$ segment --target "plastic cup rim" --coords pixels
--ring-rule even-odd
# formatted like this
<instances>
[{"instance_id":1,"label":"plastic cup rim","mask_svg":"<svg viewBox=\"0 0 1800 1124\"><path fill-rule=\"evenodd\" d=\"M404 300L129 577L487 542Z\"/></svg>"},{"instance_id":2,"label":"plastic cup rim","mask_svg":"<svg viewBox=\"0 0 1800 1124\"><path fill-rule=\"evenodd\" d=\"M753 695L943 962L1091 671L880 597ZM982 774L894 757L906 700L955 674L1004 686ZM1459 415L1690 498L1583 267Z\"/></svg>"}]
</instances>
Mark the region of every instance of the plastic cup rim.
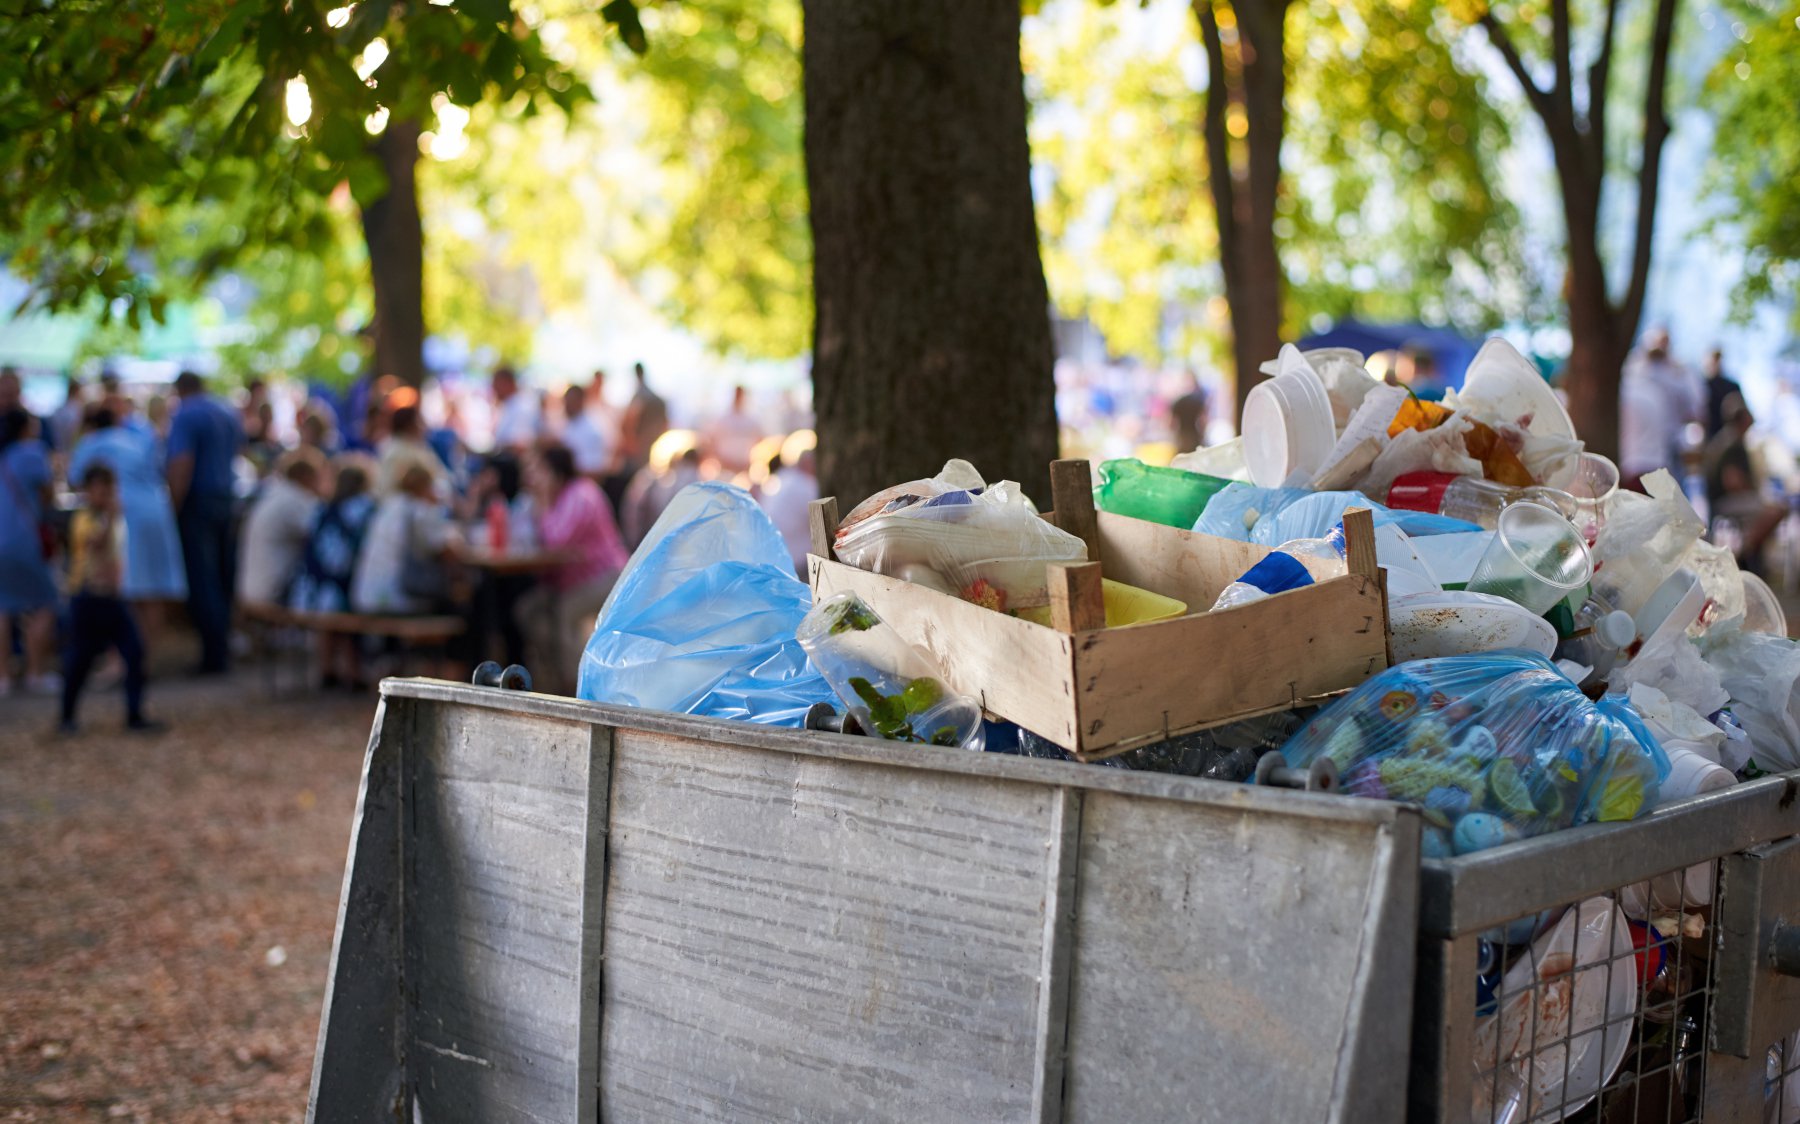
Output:
<instances>
[{"instance_id":1,"label":"plastic cup rim","mask_svg":"<svg viewBox=\"0 0 1800 1124\"><path fill-rule=\"evenodd\" d=\"M1592 558L1583 535L1559 512L1552 508L1534 501L1524 500L1507 506L1500 513L1495 538L1523 572L1546 585L1566 593L1584 584L1592 578ZM1544 574L1520 555L1505 527L1510 513L1523 508L1535 508L1553 516L1565 526L1558 531L1564 533L1575 546L1585 566L1586 575L1566 582ZM1512 521L1517 522L1518 516L1513 516Z\"/></svg>"}]
</instances>

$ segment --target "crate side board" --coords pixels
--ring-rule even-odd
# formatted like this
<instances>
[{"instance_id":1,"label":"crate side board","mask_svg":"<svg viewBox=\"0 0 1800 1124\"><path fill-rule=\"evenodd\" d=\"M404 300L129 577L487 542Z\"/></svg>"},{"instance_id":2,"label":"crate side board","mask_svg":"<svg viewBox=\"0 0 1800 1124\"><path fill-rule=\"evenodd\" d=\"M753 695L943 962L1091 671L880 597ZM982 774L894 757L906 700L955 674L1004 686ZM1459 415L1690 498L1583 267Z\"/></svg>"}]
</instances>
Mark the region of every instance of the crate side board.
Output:
<instances>
[{"instance_id":1,"label":"crate side board","mask_svg":"<svg viewBox=\"0 0 1800 1124\"><path fill-rule=\"evenodd\" d=\"M1220 592L1272 551L1268 546L1216 537L1101 511L1097 517L1104 575L1110 579L1180 600L1188 605L1190 613L1205 612L1216 601Z\"/></svg>"},{"instance_id":2,"label":"crate side board","mask_svg":"<svg viewBox=\"0 0 1800 1124\"><path fill-rule=\"evenodd\" d=\"M1299 705L1304 701L1355 686L1387 666L1387 645L1379 580L1349 575L1231 609L1078 635L1074 652L1079 730L1075 750L1085 758L1103 757L1151 740Z\"/></svg>"},{"instance_id":3,"label":"crate side board","mask_svg":"<svg viewBox=\"0 0 1800 1124\"><path fill-rule=\"evenodd\" d=\"M1075 744L1076 714L1073 686L1072 637L1032 622L1008 616L908 582L815 557L809 559L815 601L846 590L863 596L901 637L925 652L949 687L977 699L986 710L1020 723L1061 745Z\"/></svg>"}]
</instances>

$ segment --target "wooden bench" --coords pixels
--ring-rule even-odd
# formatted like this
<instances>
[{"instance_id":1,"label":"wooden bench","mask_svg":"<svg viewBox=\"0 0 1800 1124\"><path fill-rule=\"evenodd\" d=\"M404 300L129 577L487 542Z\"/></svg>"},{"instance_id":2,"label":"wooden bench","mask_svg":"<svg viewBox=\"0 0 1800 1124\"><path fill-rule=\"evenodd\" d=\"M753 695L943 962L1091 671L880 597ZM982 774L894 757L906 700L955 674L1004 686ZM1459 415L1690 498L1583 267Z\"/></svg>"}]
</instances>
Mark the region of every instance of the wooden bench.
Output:
<instances>
[{"instance_id":1,"label":"wooden bench","mask_svg":"<svg viewBox=\"0 0 1800 1124\"><path fill-rule=\"evenodd\" d=\"M468 625L464 618L448 615L411 615L297 611L275 604L256 602L240 602L237 607L240 619L267 634L288 630L328 635L356 635L382 637L397 641L405 652L427 649L442 651L450 641L466 632ZM266 682L271 694L278 693L279 665L283 649L272 644L259 643L267 671ZM305 678L306 670L302 663L301 678Z\"/></svg>"}]
</instances>

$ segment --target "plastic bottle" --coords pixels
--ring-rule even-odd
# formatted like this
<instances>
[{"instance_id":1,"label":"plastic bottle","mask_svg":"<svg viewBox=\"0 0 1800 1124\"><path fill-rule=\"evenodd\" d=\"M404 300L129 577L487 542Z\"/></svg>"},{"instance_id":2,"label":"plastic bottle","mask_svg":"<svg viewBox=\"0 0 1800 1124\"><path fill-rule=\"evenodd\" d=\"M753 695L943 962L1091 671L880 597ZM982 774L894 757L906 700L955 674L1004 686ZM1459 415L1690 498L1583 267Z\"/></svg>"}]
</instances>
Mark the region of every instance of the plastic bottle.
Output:
<instances>
[{"instance_id":1,"label":"plastic bottle","mask_svg":"<svg viewBox=\"0 0 1800 1124\"><path fill-rule=\"evenodd\" d=\"M1558 660L1569 660L1592 669L1581 685L1606 682L1622 651L1630 646L1636 638L1636 625L1630 614L1609 608L1598 599L1588 599L1575 615L1573 634L1559 645L1556 655Z\"/></svg>"},{"instance_id":2,"label":"plastic bottle","mask_svg":"<svg viewBox=\"0 0 1800 1124\"><path fill-rule=\"evenodd\" d=\"M1245 604L1275 594L1343 575L1346 571L1343 527L1340 522L1324 538L1291 540L1281 545L1224 589L1212 607L1215 611Z\"/></svg>"},{"instance_id":3,"label":"plastic bottle","mask_svg":"<svg viewBox=\"0 0 1800 1124\"><path fill-rule=\"evenodd\" d=\"M1489 529L1496 528L1500 511L1514 503L1533 502L1553 508L1572 520L1579 511L1578 501L1566 492L1544 486L1512 487L1477 477L1434 472L1413 472L1396 477L1387 494L1388 507L1433 513L1478 524Z\"/></svg>"},{"instance_id":4,"label":"plastic bottle","mask_svg":"<svg viewBox=\"0 0 1800 1124\"><path fill-rule=\"evenodd\" d=\"M485 511L487 545L494 553L502 553L507 549L510 519L507 505L497 497L489 501Z\"/></svg>"}]
</instances>

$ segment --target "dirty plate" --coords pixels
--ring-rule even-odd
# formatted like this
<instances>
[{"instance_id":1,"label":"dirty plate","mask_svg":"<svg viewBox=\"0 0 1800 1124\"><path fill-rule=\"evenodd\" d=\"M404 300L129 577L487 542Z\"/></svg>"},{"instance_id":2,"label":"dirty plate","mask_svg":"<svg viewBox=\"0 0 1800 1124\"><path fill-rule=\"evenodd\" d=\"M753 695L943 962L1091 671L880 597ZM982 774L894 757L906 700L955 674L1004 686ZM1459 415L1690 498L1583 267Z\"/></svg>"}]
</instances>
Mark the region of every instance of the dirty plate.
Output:
<instances>
[{"instance_id":1,"label":"dirty plate","mask_svg":"<svg viewBox=\"0 0 1800 1124\"><path fill-rule=\"evenodd\" d=\"M1444 591L1394 597L1389 608L1393 658L1396 662L1510 649L1525 649L1549 657L1556 646L1556 632L1549 622L1505 598L1480 593Z\"/></svg>"},{"instance_id":2,"label":"dirty plate","mask_svg":"<svg viewBox=\"0 0 1800 1124\"><path fill-rule=\"evenodd\" d=\"M1474 1039L1474 1120L1504 1120L1509 1124L1562 1120L1578 1111L1597 1095L1617 1070L1629 1046L1638 1001L1639 971L1627 920L1608 897L1594 897L1573 908L1509 967L1498 989L1499 1012L1477 1021Z\"/></svg>"}]
</instances>

